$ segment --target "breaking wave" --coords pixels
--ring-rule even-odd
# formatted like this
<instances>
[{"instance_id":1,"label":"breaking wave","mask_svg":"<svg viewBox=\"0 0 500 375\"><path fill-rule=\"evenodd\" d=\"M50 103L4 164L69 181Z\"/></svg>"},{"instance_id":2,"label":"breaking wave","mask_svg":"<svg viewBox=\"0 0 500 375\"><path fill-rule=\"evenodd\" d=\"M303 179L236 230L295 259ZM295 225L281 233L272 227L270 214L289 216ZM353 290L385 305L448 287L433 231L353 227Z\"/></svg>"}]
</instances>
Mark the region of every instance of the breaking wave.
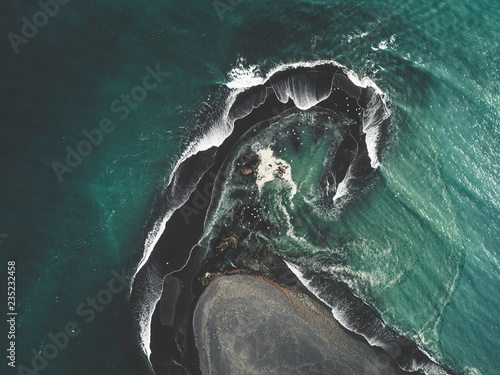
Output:
<instances>
[{"instance_id":1,"label":"breaking wave","mask_svg":"<svg viewBox=\"0 0 500 375\"><path fill-rule=\"evenodd\" d=\"M226 84L226 98L216 119L211 121L206 132L188 146L175 165L168 181L161 207L155 208L153 215L157 218L146 238L143 254L134 277L130 299L133 306L141 348L151 362L151 333L154 323L153 315L161 296L164 277L184 267L189 259L192 250L198 243L202 235L207 212L210 208L212 194L217 188L217 174L231 148L246 131L255 124L293 107L304 110L317 106L329 109L348 117L358 124L354 155L346 165L341 180L333 181L332 196L334 201L347 194L350 179L356 178L356 174L368 174L380 165L380 153L390 114L384 93L368 78L360 78L353 72L334 61L317 61L278 66L264 76L256 66L244 70L241 65L228 75L233 79ZM346 321L346 312L339 309L334 309L334 316L346 327L359 333L354 323ZM365 336L371 344L391 349L379 343L375 333L372 337ZM312 288L309 281L299 274L298 269L290 266L306 285ZM171 358L172 365L179 366L177 359Z\"/></svg>"}]
</instances>

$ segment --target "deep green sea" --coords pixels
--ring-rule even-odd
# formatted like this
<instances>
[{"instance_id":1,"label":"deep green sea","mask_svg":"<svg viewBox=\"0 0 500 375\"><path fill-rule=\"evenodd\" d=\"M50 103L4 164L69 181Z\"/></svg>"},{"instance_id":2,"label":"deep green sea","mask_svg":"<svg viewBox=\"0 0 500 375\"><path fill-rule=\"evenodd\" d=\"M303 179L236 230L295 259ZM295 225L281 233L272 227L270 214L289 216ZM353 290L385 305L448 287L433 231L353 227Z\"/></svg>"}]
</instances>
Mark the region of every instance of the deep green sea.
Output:
<instances>
[{"instance_id":1,"label":"deep green sea","mask_svg":"<svg viewBox=\"0 0 500 375\"><path fill-rule=\"evenodd\" d=\"M287 236L276 233L275 248L291 250L282 256L330 274L375 309L391 328L413 340L435 360L459 374L496 375L500 366L500 184L500 1L461 1L397 0L333 1L149 1L69 1L50 10L52 16L43 16L39 3L15 0L1 5L1 102L0 173L1 177L0 238L3 301L7 301L7 261L16 261L16 370L3 355L2 374L35 374L27 370L53 335L66 331L75 335L36 372L46 374L137 374L136 358L125 349L131 345L123 323L132 279L144 254L145 242L156 221L152 214L163 198L170 176L183 152L215 124L206 117L223 107L229 91L263 78L281 65L325 60L345 65L360 78L370 78L384 94L390 117L388 140L381 155L373 182L350 200L341 214L314 211L314 184L320 173L310 165L321 165L328 150L324 140L300 156L287 149L273 150L290 164L299 187L293 200L286 199L290 187L265 185L278 228L294 228ZM3 322L1 341L4 355L9 347L8 323ZM26 27L24 18L41 26ZM101 126L102 139L91 132ZM283 121L310 121L299 116ZM86 134L94 134L94 144L88 143ZM330 232L327 243L316 240ZM126 277L123 288L117 273ZM70 156L79 149L84 157ZM92 308L93 298L102 302Z\"/></svg>"}]
</instances>

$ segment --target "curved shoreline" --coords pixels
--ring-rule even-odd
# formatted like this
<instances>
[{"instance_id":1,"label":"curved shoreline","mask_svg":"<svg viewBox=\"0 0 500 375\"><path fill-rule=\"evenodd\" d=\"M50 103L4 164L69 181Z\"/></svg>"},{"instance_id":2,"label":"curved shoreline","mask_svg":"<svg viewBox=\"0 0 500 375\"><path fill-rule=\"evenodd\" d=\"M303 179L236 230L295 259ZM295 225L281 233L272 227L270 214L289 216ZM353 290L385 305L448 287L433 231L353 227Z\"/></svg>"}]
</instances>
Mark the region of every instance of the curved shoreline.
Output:
<instances>
[{"instance_id":1,"label":"curved shoreline","mask_svg":"<svg viewBox=\"0 0 500 375\"><path fill-rule=\"evenodd\" d=\"M143 349L159 375L164 368L175 369L180 373L197 373L197 365L191 361L195 356L194 341L189 322L197 299L204 289L197 280L202 269L207 265L206 250L196 246L202 235L207 211L218 188L216 181L224 180L219 172L227 156L240 137L256 124L294 107L297 99L301 108L316 106L340 112L355 121L364 160L368 162L365 172L370 173L378 164L378 149L384 141L382 134L387 124L388 112L382 94L376 86L359 80L351 71L331 62L321 62L311 65L295 66L283 71L275 72L262 84L231 94L224 110L225 115L220 121L220 132L225 133L229 125L233 132L220 144L215 144L192 155L181 158L171 176L164 200L166 216L161 220L165 222L165 229L154 245L147 260L135 276L131 297ZM178 299L173 302L177 311L171 326L162 325L157 306L168 304L161 296L164 277L174 273L178 276L183 286ZM366 313L377 322L382 320L371 308L354 295L341 283L333 283L341 289L341 302L353 303L355 314L363 325ZM420 350L414 353L413 349L403 355L406 363L411 362L435 363ZM391 338L402 337L383 324L384 330L382 334L388 333ZM194 206L197 212L187 220L183 210L193 211ZM317 75L331 81L330 90ZM383 337L380 346L391 348L393 342L386 343ZM200 191L203 191L205 203L200 206ZM321 86L317 90L316 83L320 81ZM215 124L212 132L218 133ZM352 330L366 337L365 333Z\"/></svg>"},{"instance_id":2,"label":"curved shoreline","mask_svg":"<svg viewBox=\"0 0 500 375\"><path fill-rule=\"evenodd\" d=\"M326 307L297 289L281 286L263 277L241 274L219 276L211 282L200 297L194 313L193 324L195 339L200 357L201 374L211 374L248 373L280 374L285 372L292 374L374 374L395 375L409 374L399 369L396 362L386 355L382 350L374 348L345 329L332 317L331 313Z\"/></svg>"}]
</instances>

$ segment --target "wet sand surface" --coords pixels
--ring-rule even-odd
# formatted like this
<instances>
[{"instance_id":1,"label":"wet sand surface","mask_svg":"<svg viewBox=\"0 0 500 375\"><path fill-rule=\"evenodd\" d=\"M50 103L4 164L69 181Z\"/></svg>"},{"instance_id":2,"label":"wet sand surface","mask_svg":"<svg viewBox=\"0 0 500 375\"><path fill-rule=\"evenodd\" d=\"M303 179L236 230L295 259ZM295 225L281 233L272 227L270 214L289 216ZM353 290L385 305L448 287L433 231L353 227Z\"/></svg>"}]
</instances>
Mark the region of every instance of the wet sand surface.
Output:
<instances>
[{"instance_id":1,"label":"wet sand surface","mask_svg":"<svg viewBox=\"0 0 500 375\"><path fill-rule=\"evenodd\" d=\"M337 374L341 375L366 374L406 374L387 355L346 330L333 318L330 310L310 297L294 289L284 288L262 277L240 274L220 277L211 283L201 296L194 312L193 326L202 374Z\"/></svg>"}]
</instances>

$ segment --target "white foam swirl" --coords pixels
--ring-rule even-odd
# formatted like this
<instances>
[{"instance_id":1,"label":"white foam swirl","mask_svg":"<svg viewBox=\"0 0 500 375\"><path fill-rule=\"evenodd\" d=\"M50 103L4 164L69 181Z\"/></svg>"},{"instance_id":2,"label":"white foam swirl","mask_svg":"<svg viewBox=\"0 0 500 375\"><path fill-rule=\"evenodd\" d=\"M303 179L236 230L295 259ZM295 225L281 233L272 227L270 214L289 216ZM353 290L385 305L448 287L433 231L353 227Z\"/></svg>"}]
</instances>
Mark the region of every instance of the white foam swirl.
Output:
<instances>
[{"instance_id":1,"label":"white foam swirl","mask_svg":"<svg viewBox=\"0 0 500 375\"><path fill-rule=\"evenodd\" d=\"M264 83L273 75L278 72L301 67L312 67L328 64L340 67L352 82L356 85L363 88L370 87L381 97L383 109L388 116L389 112L385 104L385 96L373 81L368 78L359 79L356 74L334 60L324 60L277 65L264 76L256 65L244 67L244 59L240 58L236 67L228 73L230 79L225 85L232 90L225 101L221 117L210 126L208 131L199 138L188 145L174 166L168 180L168 185L173 184L173 178L179 167L185 160L194 155L215 146L219 147L234 129L234 121L229 120L229 112L238 94L250 88ZM165 229L167 222L175 211L186 202L172 202L171 206L167 208L163 216L156 221L146 238L142 257L136 268L134 279L148 261L154 248ZM150 298L139 313L141 346L149 359L150 353L150 338L151 320L155 306L161 295L154 291L150 291L154 297ZM369 109L363 118L363 128L366 134L366 141L368 148L368 153L371 160L372 167L376 168L379 164L377 156L377 143L379 134L378 123L374 123L373 116L379 108L374 104L373 108ZM304 92L294 85L284 87L284 95L282 99L286 96L291 97L299 109L307 109L315 105L325 98L323 94L316 98L310 95L303 96ZM292 187L292 198L297 188L290 175L288 181Z\"/></svg>"}]
</instances>

